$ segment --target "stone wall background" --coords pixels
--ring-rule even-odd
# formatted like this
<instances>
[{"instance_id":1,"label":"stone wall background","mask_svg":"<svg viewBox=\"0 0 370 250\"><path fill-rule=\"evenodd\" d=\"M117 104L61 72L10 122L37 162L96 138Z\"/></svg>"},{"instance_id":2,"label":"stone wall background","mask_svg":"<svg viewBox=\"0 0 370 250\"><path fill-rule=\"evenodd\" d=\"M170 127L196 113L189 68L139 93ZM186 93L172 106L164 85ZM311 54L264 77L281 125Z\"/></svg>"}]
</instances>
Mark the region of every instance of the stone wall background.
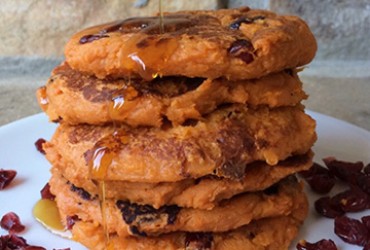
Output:
<instances>
[{"instance_id":1,"label":"stone wall background","mask_svg":"<svg viewBox=\"0 0 370 250\"><path fill-rule=\"evenodd\" d=\"M300 16L305 19L317 37L319 48L316 58L301 74L306 90L310 95L310 99L306 102L307 108L349 121L370 130L370 0L213 0L163 0L163 11L172 11L184 9L213 9L246 5L256 8L264 8L284 14L291 14ZM158 0L1 0L0 13L0 125L25 116L40 112L34 98L34 92L36 88L44 84L51 70L63 60L63 46L72 34L83 28L105 22L135 16L151 14L158 11ZM142 8L134 7L142 4Z\"/></svg>"}]
</instances>

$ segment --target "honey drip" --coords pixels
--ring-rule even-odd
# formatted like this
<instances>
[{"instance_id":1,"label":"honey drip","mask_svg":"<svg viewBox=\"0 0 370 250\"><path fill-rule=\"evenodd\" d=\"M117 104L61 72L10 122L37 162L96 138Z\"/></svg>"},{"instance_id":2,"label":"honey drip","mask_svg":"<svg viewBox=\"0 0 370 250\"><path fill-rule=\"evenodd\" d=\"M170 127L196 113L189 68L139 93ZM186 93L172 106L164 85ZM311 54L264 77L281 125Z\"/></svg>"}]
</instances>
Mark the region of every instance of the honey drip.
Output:
<instances>
[{"instance_id":1,"label":"honey drip","mask_svg":"<svg viewBox=\"0 0 370 250\"><path fill-rule=\"evenodd\" d=\"M40 199L35 205L33 209L33 215L36 219L38 221L44 226L48 229L53 232L58 231L62 233L56 233L61 235L64 230L65 232L65 227L61 224L61 219L58 208L57 207L56 202L48 199Z\"/></svg>"},{"instance_id":2,"label":"honey drip","mask_svg":"<svg viewBox=\"0 0 370 250\"><path fill-rule=\"evenodd\" d=\"M95 144L93 150L93 154L91 160L89 161L90 177L94 180L98 182L99 194L99 200L102 218L102 224L104 232L106 249L114 249L114 245L112 241L111 243L109 232L107 225L107 217L106 188L105 186L109 168L114 164L114 158L116 157L117 153L121 146L128 143L128 137L122 133L115 131L110 135L103 138Z\"/></svg>"},{"instance_id":3,"label":"honey drip","mask_svg":"<svg viewBox=\"0 0 370 250\"><path fill-rule=\"evenodd\" d=\"M163 34L164 32L163 16L162 5L162 0L159 0L159 16L160 20L159 21L160 25L159 23L160 27L160 33Z\"/></svg>"},{"instance_id":4,"label":"honey drip","mask_svg":"<svg viewBox=\"0 0 370 250\"><path fill-rule=\"evenodd\" d=\"M125 113L125 104L130 101L136 98L139 94L139 92L132 86L130 84L131 79L128 80L128 85L119 90L112 95L112 99L111 100L108 104L108 113L112 121L114 126L116 127L115 121L117 121L121 120L126 117L129 113Z\"/></svg>"},{"instance_id":5,"label":"honey drip","mask_svg":"<svg viewBox=\"0 0 370 250\"><path fill-rule=\"evenodd\" d=\"M164 16L162 10L162 5L160 2L160 13L159 17L147 17L131 18L111 24L107 25L95 34L91 34L81 37L80 42L82 44L88 43L109 37L114 33L133 34L123 44L120 50L120 58L122 67L129 71L137 72L142 79L151 80L161 75L161 72L167 62L179 45L178 40L175 38L182 33L186 33L187 29L197 24L187 15L174 15Z\"/></svg>"},{"instance_id":6,"label":"honey drip","mask_svg":"<svg viewBox=\"0 0 370 250\"><path fill-rule=\"evenodd\" d=\"M112 162L114 155L109 149L109 145L103 145L95 149L90 166L90 172L91 178L97 180L98 184L99 194L99 201L102 219L102 224L104 233L106 250L107 249L111 248L108 246L112 245L110 240L109 231L107 227L106 210L106 203L105 184L105 180L108 169Z\"/></svg>"}]
</instances>

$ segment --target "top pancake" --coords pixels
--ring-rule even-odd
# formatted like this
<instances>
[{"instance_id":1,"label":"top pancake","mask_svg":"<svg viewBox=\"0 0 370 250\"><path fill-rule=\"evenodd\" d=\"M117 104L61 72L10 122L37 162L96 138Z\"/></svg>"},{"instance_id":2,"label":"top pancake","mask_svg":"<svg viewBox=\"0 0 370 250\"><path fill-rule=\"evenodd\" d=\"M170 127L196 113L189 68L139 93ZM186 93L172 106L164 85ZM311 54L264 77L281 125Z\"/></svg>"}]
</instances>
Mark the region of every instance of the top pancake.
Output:
<instances>
[{"instance_id":1,"label":"top pancake","mask_svg":"<svg viewBox=\"0 0 370 250\"><path fill-rule=\"evenodd\" d=\"M246 7L238 9L227 9L212 11L185 11L165 14L161 26L159 17L150 17L132 18L89 28L76 33L67 44L65 50L66 61L74 69L102 78L107 76L116 77L129 76L149 80L159 76L167 76L180 75L190 77L218 78L223 77L234 80L258 78L267 74L289 68L293 68L307 64L312 60L317 48L315 39L306 23L298 17L292 16L280 16L272 12L261 10L253 10Z\"/></svg>"}]
</instances>

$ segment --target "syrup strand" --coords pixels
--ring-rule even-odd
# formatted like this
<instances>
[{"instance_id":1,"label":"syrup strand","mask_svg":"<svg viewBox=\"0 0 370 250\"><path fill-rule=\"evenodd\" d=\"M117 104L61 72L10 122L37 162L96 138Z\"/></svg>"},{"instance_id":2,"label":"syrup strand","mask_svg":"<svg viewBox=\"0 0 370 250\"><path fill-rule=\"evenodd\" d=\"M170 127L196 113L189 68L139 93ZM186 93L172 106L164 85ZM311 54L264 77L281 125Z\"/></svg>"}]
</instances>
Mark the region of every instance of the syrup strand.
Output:
<instances>
[{"instance_id":1,"label":"syrup strand","mask_svg":"<svg viewBox=\"0 0 370 250\"><path fill-rule=\"evenodd\" d=\"M101 209L102 217L102 223L105 236L105 246L109 246L110 242L110 237L107 225L106 210L106 193L105 182L104 180L100 180L98 183L99 187L99 200Z\"/></svg>"},{"instance_id":2,"label":"syrup strand","mask_svg":"<svg viewBox=\"0 0 370 250\"><path fill-rule=\"evenodd\" d=\"M163 17L162 4L162 0L159 0L159 19L160 33L164 33L164 26Z\"/></svg>"}]
</instances>

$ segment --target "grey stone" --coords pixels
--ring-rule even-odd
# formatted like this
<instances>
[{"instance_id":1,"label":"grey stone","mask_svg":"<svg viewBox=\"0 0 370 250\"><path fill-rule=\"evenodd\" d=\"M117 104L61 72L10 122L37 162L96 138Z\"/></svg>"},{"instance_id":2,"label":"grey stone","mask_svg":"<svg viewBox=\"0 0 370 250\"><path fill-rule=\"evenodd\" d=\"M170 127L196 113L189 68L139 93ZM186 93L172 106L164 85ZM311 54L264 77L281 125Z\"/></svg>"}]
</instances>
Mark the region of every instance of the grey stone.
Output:
<instances>
[{"instance_id":1,"label":"grey stone","mask_svg":"<svg viewBox=\"0 0 370 250\"><path fill-rule=\"evenodd\" d=\"M317 38L319 49L315 60L370 60L370 0L323 0L265 0L261 1L255 0L230 0L229 7L237 7L243 5L248 5L255 8L265 8L283 14L288 14L297 15L303 18L308 24Z\"/></svg>"},{"instance_id":2,"label":"grey stone","mask_svg":"<svg viewBox=\"0 0 370 250\"><path fill-rule=\"evenodd\" d=\"M158 12L158 0L149 2L144 8L134 8L134 1L110 0L81 0L61 1L39 0L2 0L0 7L0 56L32 56L57 57L63 55L63 47L70 37L76 32L89 26L110 22L119 19L123 19L134 16L140 16L151 15ZM162 0L162 7L163 11L172 11L188 9L190 10L199 9L216 9L222 5L222 0L192 1L184 1Z\"/></svg>"}]
</instances>

